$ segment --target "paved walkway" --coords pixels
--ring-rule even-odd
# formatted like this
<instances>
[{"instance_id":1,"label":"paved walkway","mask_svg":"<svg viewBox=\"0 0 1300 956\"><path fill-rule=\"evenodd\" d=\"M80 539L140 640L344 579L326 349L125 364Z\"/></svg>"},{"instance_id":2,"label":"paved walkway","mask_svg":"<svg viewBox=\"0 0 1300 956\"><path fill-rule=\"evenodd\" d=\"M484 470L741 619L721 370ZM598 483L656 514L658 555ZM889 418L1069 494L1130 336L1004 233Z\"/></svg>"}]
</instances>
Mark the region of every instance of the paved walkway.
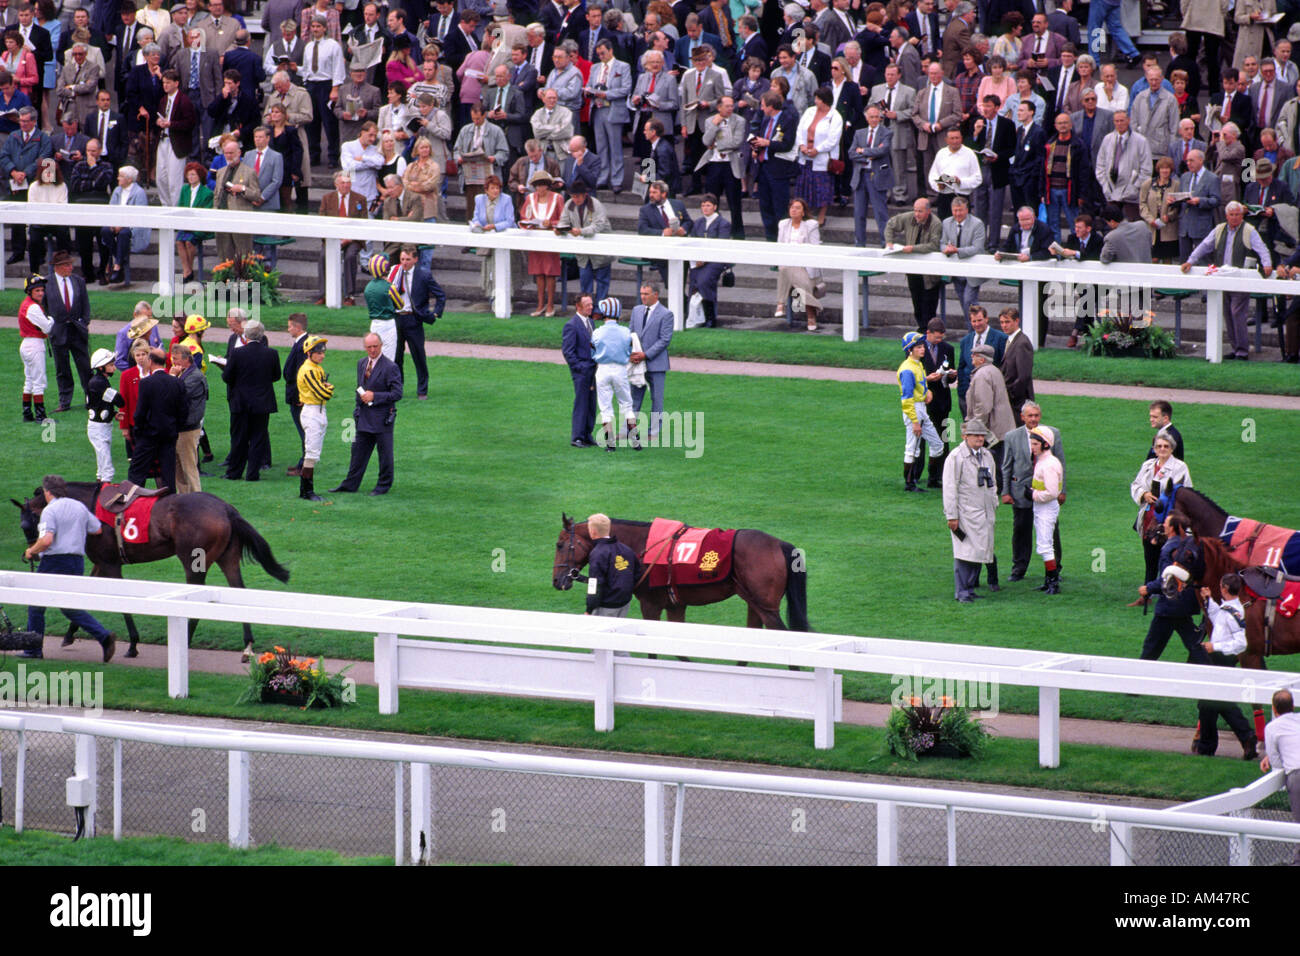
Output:
<instances>
[{"instance_id":1,"label":"paved walkway","mask_svg":"<svg viewBox=\"0 0 1300 956\"><path fill-rule=\"evenodd\" d=\"M1035 381L1035 390L1038 394L1122 399L1148 401L1161 397L1172 402L1300 411L1300 396L1287 396L1058 381ZM704 374L786 378L895 385L895 374L891 371L807 365L779 364L673 357L673 371ZM558 365L565 364L559 350L431 341L426 343L426 352L429 356L534 362ZM362 339L354 336L331 336L331 344L341 351L362 351ZM117 323L97 319L91 323L91 334L114 335L121 326ZM283 348L291 344L287 334L273 331L268 334L271 345ZM0 327L17 328L17 318L0 316Z\"/></svg>"},{"instance_id":2,"label":"paved walkway","mask_svg":"<svg viewBox=\"0 0 1300 956\"><path fill-rule=\"evenodd\" d=\"M1188 728L1069 718L1061 719L1061 740L1066 743L1096 744L1123 748L1184 754L1189 751L1194 715L1192 705L1187 702ZM190 671L245 676L249 668L240 662L240 652L198 649L191 649ZM994 735L1022 739L1038 739L1036 715L1001 714L985 723ZM844 700L842 724L883 727L890 711L889 705ZM121 642L113 663L159 670L159 682L165 681L166 646L161 644L139 644L139 658L123 658L127 644ZM71 648L61 649L59 637L48 636L45 645L47 659L97 662L100 658L99 644L88 640L79 640ZM352 664L347 674L361 684L375 686L373 664L369 661L342 661L330 659L330 670ZM1234 741L1227 734L1219 751L1220 759L1239 759L1241 755Z\"/></svg>"}]
</instances>

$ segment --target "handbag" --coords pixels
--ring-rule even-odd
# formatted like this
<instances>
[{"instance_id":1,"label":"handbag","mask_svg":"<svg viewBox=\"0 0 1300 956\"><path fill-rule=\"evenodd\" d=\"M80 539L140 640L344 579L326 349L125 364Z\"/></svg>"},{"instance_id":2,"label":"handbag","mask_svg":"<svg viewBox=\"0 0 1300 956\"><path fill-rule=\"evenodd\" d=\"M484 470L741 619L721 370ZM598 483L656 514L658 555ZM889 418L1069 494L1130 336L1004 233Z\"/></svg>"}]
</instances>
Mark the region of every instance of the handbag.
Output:
<instances>
[{"instance_id":1,"label":"handbag","mask_svg":"<svg viewBox=\"0 0 1300 956\"><path fill-rule=\"evenodd\" d=\"M735 276L732 266L727 266L722 273L720 277L720 283L722 287L731 288L735 286Z\"/></svg>"}]
</instances>

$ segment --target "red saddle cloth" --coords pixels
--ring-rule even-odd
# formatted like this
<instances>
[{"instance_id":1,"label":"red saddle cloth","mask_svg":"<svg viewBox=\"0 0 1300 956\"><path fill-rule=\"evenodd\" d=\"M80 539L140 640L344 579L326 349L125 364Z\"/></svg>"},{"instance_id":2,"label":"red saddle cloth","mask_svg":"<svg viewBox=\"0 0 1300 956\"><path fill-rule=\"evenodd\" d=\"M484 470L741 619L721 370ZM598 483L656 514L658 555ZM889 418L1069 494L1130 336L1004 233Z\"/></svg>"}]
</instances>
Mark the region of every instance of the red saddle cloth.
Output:
<instances>
[{"instance_id":1,"label":"red saddle cloth","mask_svg":"<svg viewBox=\"0 0 1300 956\"><path fill-rule=\"evenodd\" d=\"M1300 581L1289 581L1284 584L1283 593L1276 601L1276 609L1278 614L1285 618L1294 617L1300 608ZM1248 585L1245 589L1246 595L1256 599L1261 599Z\"/></svg>"},{"instance_id":2,"label":"red saddle cloth","mask_svg":"<svg viewBox=\"0 0 1300 956\"><path fill-rule=\"evenodd\" d=\"M121 539L126 544L148 544L151 514L154 506L161 498L153 496L138 498L131 502L120 516L111 514L105 510L97 499L94 514L107 528L115 528L119 516L121 519Z\"/></svg>"},{"instance_id":3,"label":"red saddle cloth","mask_svg":"<svg viewBox=\"0 0 1300 956\"><path fill-rule=\"evenodd\" d=\"M730 574L735 530L691 528L678 521L656 518L652 523L642 561L650 566L648 582L652 587L702 585L726 579Z\"/></svg>"}]
</instances>

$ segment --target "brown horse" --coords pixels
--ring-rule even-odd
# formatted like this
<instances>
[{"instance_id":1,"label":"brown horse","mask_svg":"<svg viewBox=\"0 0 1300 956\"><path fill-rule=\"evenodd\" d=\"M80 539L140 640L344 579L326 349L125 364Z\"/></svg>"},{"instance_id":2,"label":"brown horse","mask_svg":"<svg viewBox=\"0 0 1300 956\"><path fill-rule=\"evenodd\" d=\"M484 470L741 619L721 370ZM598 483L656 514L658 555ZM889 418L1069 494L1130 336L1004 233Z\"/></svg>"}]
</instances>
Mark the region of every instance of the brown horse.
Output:
<instances>
[{"instance_id":1,"label":"brown horse","mask_svg":"<svg viewBox=\"0 0 1300 956\"><path fill-rule=\"evenodd\" d=\"M1274 611L1272 623L1268 622L1268 602L1258 598L1252 599L1243 593L1242 600L1245 612L1244 620L1248 649L1239 656L1239 662L1244 668L1266 669L1265 658L1272 655L1300 653L1300 616L1286 617ZM1219 584L1222 575L1231 572L1242 573L1248 566L1233 558L1217 536L1208 535L1198 539L1205 559L1206 573L1203 585L1209 588L1215 600L1222 601Z\"/></svg>"},{"instance_id":2,"label":"brown horse","mask_svg":"<svg viewBox=\"0 0 1300 956\"><path fill-rule=\"evenodd\" d=\"M712 604L738 594L748 605L747 626L787 629L780 612L781 599L785 596L791 630L807 631L806 573L802 553L792 545L759 530L740 529L734 537L731 573L727 578L707 584L677 587L650 587L644 576L635 589L644 619L658 620L665 612L669 621L684 622L687 606ZM566 514L562 514L563 529L557 542L552 585L559 590L568 590L586 563L593 544L585 522L576 523ZM651 523L611 519L611 535L644 558Z\"/></svg>"},{"instance_id":3,"label":"brown horse","mask_svg":"<svg viewBox=\"0 0 1300 956\"><path fill-rule=\"evenodd\" d=\"M244 588L239 564L245 557L255 560L274 578L287 583L290 572L276 561L267 542L233 506L213 495L201 492L164 496L155 504L150 518L147 544L124 543L120 554L117 537L110 525L86 539L86 555L93 564L92 577L122 578L123 555L126 563L150 562L175 556L182 562L187 584L204 584L209 567L220 566L230 587ZM41 488L24 503L10 499L21 511L21 526L29 544L36 540L40 515L46 504ZM93 511L103 483L67 482L68 495ZM132 615L124 615L131 642L126 657L136 657L139 636ZM250 624L242 625L246 657L254 642ZM197 621L189 620L189 635L192 640ZM65 645L71 642L75 627L64 638Z\"/></svg>"}]
</instances>

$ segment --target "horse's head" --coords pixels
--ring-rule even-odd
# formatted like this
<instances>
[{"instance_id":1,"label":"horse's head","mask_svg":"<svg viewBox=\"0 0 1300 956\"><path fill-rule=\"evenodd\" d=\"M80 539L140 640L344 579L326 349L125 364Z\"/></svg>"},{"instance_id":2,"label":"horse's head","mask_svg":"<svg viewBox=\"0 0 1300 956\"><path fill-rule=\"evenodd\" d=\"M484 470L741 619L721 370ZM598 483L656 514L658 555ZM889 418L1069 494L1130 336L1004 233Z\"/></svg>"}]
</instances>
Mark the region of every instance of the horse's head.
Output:
<instances>
[{"instance_id":1,"label":"horse's head","mask_svg":"<svg viewBox=\"0 0 1300 956\"><path fill-rule=\"evenodd\" d=\"M42 490L37 487L33 497L24 502L20 502L13 498L9 499L20 511L20 526L29 545L37 541L39 520L41 514L46 504Z\"/></svg>"},{"instance_id":2,"label":"horse's head","mask_svg":"<svg viewBox=\"0 0 1300 956\"><path fill-rule=\"evenodd\" d=\"M552 583L557 590L568 590L586 563L592 547L592 542L587 532L586 523L574 523L570 517L562 513L562 531L557 541L555 560L553 566Z\"/></svg>"}]
</instances>

